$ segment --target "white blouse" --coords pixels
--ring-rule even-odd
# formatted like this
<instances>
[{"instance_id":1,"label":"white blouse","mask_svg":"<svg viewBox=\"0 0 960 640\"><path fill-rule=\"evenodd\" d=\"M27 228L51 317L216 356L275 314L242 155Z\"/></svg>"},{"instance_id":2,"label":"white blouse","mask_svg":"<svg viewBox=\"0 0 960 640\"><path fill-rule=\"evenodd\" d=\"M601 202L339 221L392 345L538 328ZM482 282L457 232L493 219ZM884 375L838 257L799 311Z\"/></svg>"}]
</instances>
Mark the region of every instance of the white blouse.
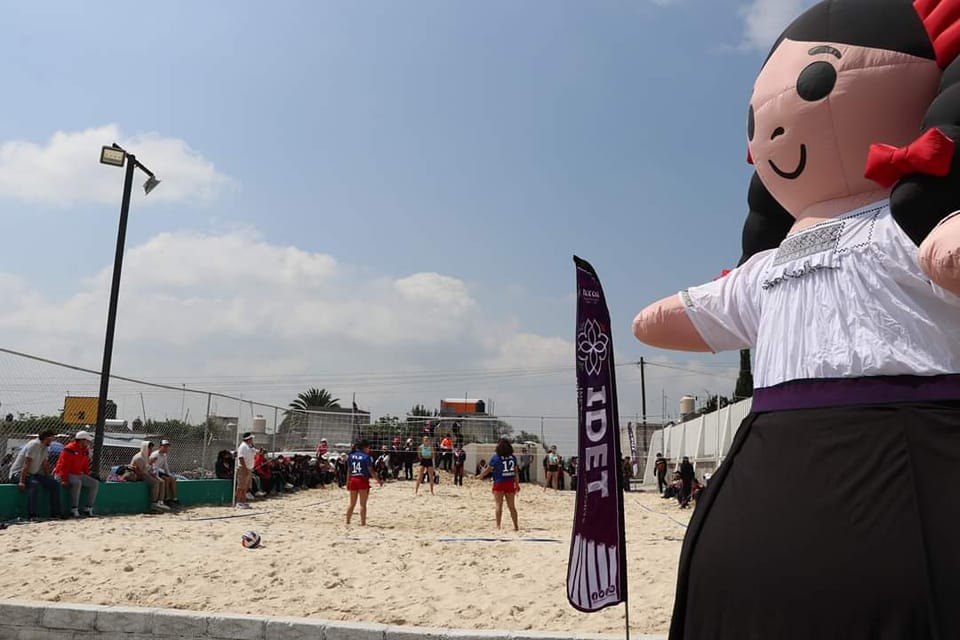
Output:
<instances>
[{"instance_id":1,"label":"white blouse","mask_svg":"<svg viewBox=\"0 0 960 640\"><path fill-rule=\"evenodd\" d=\"M753 348L755 387L762 388L793 380L817 378L847 378L883 375L930 375L960 373L960 298L932 283L919 266L917 247L893 220L886 200L787 236L778 248L759 253L721 279L680 292L688 316L712 351Z\"/></svg>"}]
</instances>

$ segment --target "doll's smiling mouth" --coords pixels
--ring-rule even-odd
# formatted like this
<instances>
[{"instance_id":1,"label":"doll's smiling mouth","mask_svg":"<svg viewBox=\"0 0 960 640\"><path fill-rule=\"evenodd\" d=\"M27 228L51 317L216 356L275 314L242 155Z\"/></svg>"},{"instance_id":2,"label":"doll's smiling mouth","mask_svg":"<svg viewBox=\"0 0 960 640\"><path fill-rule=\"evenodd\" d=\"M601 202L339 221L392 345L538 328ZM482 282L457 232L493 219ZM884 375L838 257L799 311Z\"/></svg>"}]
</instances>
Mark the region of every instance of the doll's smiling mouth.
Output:
<instances>
[{"instance_id":1,"label":"doll's smiling mouth","mask_svg":"<svg viewBox=\"0 0 960 640\"><path fill-rule=\"evenodd\" d=\"M784 179L793 180L799 177L805 169L806 161L806 149L805 144L800 144L800 157L799 162L795 170L788 172L781 170L772 160L768 160L768 163L776 174Z\"/></svg>"}]
</instances>

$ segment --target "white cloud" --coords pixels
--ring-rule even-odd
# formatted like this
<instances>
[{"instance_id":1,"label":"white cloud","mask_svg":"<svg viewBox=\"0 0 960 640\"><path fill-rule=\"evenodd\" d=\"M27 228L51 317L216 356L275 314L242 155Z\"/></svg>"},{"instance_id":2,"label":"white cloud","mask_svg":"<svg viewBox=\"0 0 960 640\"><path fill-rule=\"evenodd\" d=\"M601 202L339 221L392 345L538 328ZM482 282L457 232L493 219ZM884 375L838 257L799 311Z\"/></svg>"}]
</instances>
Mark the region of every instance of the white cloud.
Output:
<instances>
[{"instance_id":1,"label":"white cloud","mask_svg":"<svg viewBox=\"0 0 960 640\"><path fill-rule=\"evenodd\" d=\"M99 161L100 147L116 142L139 157L162 182L146 199L140 186L147 176L137 171L134 198L143 198L143 204L177 201L202 201L211 199L232 182L230 178L218 172L212 163L179 139L167 138L155 133L142 133L126 137L115 124L73 132L56 132L43 144L21 140L7 141L0 144L0 196L27 202L61 206L91 203L113 204L119 202L123 177L123 169L101 165Z\"/></svg>"},{"instance_id":2,"label":"white cloud","mask_svg":"<svg viewBox=\"0 0 960 640\"><path fill-rule=\"evenodd\" d=\"M121 282L113 372L151 381L227 393L283 406L307 386L322 386L347 401L355 391L362 407L400 415L417 402L437 407L441 398L470 396L493 400L499 415L555 416L543 421L546 436L569 450L575 439L576 389L572 338L541 335L526 329L513 318L492 317L465 281L441 273L371 274L360 265L342 264L330 256L268 242L252 228L215 233L188 231L162 233L128 249ZM0 331L2 346L98 370L102 352L111 267L106 264L89 276L58 284L64 295L38 290L28 275L0 274ZM63 369L29 363L0 354L0 382L5 410L47 411L67 393L97 395L96 377L87 375L80 384ZM701 386L729 395L735 373L706 367L700 373L649 367L646 375L648 411L652 421L659 417L663 393L672 410L683 393L701 394ZM140 416L143 391L150 415L183 415L182 394L129 385L115 395L124 415ZM621 414L626 421L639 411L639 373L633 366L618 367ZM510 419L516 430L540 433L540 418ZM203 414L207 397L185 394L193 416ZM213 410L237 416L237 402L222 401ZM625 341L618 363L640 347ZM569 300L571 328L575 302ZM623 318L623 332L629 331L629 318Z\"/></svg>"},{"instance_id":3,"label":"white cloud","mask_svg":"<svg viewBox=\"0 0 960 640\"><path fill-rule=\"evenodd\" d=\"M769 49L786 27L809 6L814 3L810 0L754 0L740 10L745 23L745 30L742 43L742 48L750 50L764 50Z\"/></svg>"}]
</instances>

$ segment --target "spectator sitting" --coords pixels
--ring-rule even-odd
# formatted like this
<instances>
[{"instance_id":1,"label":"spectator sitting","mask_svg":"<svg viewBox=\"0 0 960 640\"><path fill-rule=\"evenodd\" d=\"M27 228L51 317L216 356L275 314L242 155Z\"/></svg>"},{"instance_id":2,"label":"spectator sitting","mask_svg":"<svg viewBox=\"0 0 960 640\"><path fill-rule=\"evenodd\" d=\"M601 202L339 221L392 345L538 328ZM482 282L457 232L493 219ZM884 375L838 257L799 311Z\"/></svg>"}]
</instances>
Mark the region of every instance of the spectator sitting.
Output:
<instances>
[{"instance_id":1,"label":"spectator sitting","mask_svg":"<svg viewBox=\"0 0 960 640\"><path fill-rule=\"evenodd\" d=\"M317 459L317 469L320 476L320 483L325 486L332 484L334 477L334 468L327 457Z\"/></svg>"},{"instance_id":2,"label":"spectator sitting","mask_svg":"<svg viewBox=\"0 0 960 640\"><path fill-rule=\"evenodd\" d=\"M480 459L476 467L475 472L475 476L480 477L488 466L485 459Z\"/></svg>"},{"instance_id":3,"label":"spectator sitting","mask_svg":"<svg viewBox=\"0 0 960 640\"><path fill-rule=\"evenodd\" d=\"M89 447L94 438L93 434L86 431L79 431L71 442L67 443L59 456L53 475L69 490L70 512L73 517L78 518L82 516L88 517L93 515L93 507L99 488L99 481L90 475L90 462ZM83 510L79 508L80 492L84 487L87 491L87 498Z\"/></svg>"},{"instance_id":4,"label":"spectator sitting","mask_svg":"<svg viewBox=\"0 0 960 640\"><path fill-rule=\"evenodd\" d=\"M234 459L232 453L227 450L221 450L218 455L215 465L215 474L218 479L234 480Z\"/></svg>"},{"instance_id":5,"label":"spectator sitting","mask_svg":"<svg viewBox=\"0 0 960 640\"><path fill-rule=\"evenodd\" d=\"M169 469L168 455L170 444L170 440L162 439L159 448L151 454L150 461L154 471L164 485L165 504L169 506L179 505L177 493L177 480Z\"/></svg>"},{"instance_id":6,"label":"spectator sitting","mask_svg":"<svg viewBox=\"0 0 960 640\"><path fill-rule=\"evenodd\" d=\"M692 481L692 486L691 499L694 503L694 507L698 501L705 487L705 484L700 483L695 477Z\"/></svg>"},{"instance_id":7,"label":"spectator sitting","mask_svg":"<svg viewBox=\"0 0 960 640\"><path fill-rule=\"evenodd\" d=\"M672 482L666 485L663 493L662 494L662 498L679 498L682 486L682 481L680 480L679 473L674 473Z\"/></svg>"},{"instance_id":8,"label":"spectator sitting","mask_svg":"<svg viewBox=\"0 0 960 640\"><path fill-rule=\"evenodd\" d=\"M154 447L153 443L149 441L142 441L139 452L134 455L129 465L134 475L134 481L143 481L149 486L150 508L155 511L168 511L171 509L164 503L165 493L165 485L155 474L150 464L150 457Z\"/></svg>"},{"instance_id":9,"label":"spectator sitting","mask_svg":"<svg viewBox=\"0 0 960 640\"><path fill-rule=\"evenodd\" d=\"M272 471L271 464L264 448L259 448L255 456L254 465L254 472L261 482L262 489L265 495L269 495L272 491L280 489L276 486Z\"/></svg>"},{"instance_id":10,"label":"spectator sitting","mask_svg":"<svg viewBox=\"0 0 960 640\"><path fill-rule=\"evenodd\" d=\"M315 453L316 457L320 458L324 456L328 453L328 444L326 439L322 438L319 442Z\"/></svg>"},{"instance_id":11,"label":"spectator sitting","mask_svg":"<svg viewBox=\"0 0 960 640\"><path fill-rule=\"evenodd\" d=\"M42 487L49 493L51 517L63 517L60 506L60 486L51 475L48 456L48 449L55 436L55 431L46 429L40 432L37 437L29 441L21 448L16 457L11 468L10 479L17 482L19 490L27 493L27 515L29 520L39 520L39 513L37 507L37 487Z\"/></svg>"},{"instance_id":12,"label":"spectator sitting","mask_svg":"<svg viewBox=\"0 0 960 640\"><path fill-rule=\"evenodd\" d=\"M281 488L286 491L290 491L294 489L294 485L290 482L291 478L282 456L277 456L271 460L271 469L272 475L277 479L273 480L276 484L278 492Z\"/></svg>"}]
</instances>

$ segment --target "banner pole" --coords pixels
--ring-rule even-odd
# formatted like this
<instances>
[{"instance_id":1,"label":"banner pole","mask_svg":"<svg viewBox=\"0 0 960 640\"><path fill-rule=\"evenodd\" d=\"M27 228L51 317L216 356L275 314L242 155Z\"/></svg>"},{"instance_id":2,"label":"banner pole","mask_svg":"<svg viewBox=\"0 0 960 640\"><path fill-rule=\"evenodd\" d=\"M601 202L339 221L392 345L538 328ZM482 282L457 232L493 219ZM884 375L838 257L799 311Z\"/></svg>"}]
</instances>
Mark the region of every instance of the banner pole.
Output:
<instances>
[{"instance_id":1,"label":"banner pole","mask_svg":"<svg viewBox=\"0 0 960 640\"><path fill-rule=\"evenodd\" d=\"M630 640L629 610L629 604L627 599L624 600L625 610L625 636L626 640Z\"/></svg>"}]
</instances>

